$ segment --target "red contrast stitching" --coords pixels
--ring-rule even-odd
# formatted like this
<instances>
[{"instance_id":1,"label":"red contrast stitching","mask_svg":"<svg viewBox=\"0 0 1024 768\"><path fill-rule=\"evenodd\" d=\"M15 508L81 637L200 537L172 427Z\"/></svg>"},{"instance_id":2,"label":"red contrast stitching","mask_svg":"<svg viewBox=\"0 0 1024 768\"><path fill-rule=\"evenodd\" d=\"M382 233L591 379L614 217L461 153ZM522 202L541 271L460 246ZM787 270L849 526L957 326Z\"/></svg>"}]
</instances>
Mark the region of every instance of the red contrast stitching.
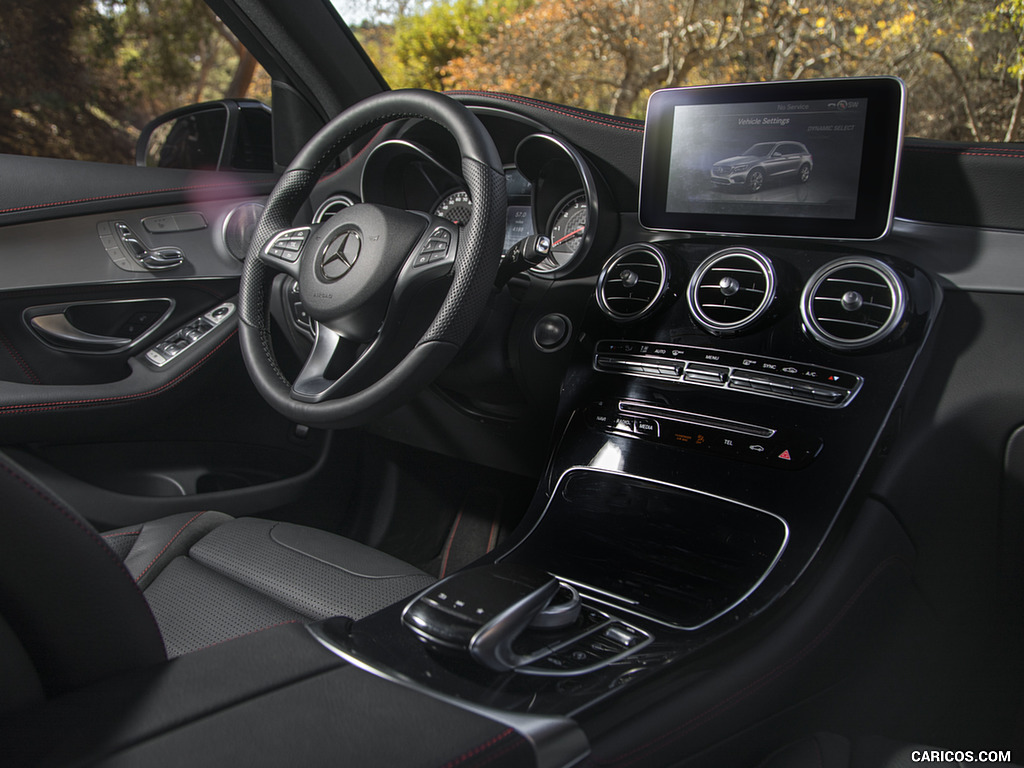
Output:
<instances>
[{"instance_id":1,"label":"red contrast stitching","mask_svg":"<svg viewBox=\"0 0 1024 768\"><path fill-rule=\"evenodd\" d=\"M0 334L0 342L10 356L26 376L30 383L37 384L41 383L40 379L5 335Z\"/></svg>"},{"instance_id":2,"label":"red contrast stitching","mask_svg":"<svg viewBox=\"0 0 1024 768\"><path fill-rule=\"evenodd\" d=\"M100 546L106 554L121 570L124 575L135 587L135 593L142 602L152 622L158 637L163 638L161 633L154 617L141 591L136 586L123 562L111 548L100 537L96 531L85 525L78 517L31 482L23 477L8 465L0 460L0 467L9 475L27 488L82 531L95 543Z\"/></svg>"},{"instance_id":3,"label":"red contrast stitching","mask_svg":"<svg viewBox=\"0 0 1024 768\"><path fill-rule=\"evenodd\" d=\"M483 760L475 762L474 765L480 768L496 761L510 753L515 751L524 745L524 741L520 739L515 742L508 745L496 752L491 753Z\"/></svg>"},{"instance_id":4,"label":"red contrast stitching","mask_svg":"<svg viewBox=\"0 0 1024 768\"><path fill-rule=\"evenodd\" d=\"M278 627L290 624L300 623L300 619L291 619L274 624L239 635L230 637L201 647L195 650L204 650L227 642L245 637Z\"/></svg>"},{"instance_id":5,"label":"red contrast stitching","mask_svg":"<svg viewBox=\"0 0 1024 768\"><path fill-rule=\"evenodd\" d=\"M439 578L443 578L446 572L449 557L456 533L462 518L462 510L460 509L451 532L446 543L443 560L439 574Z\"/></svg>"},{"instance_id":6,"label":"red contrast stitching","mask_svg":"<svg viewBox=\"0 0 1024 768\"><path fill-rule=\"evenodd\" d=\"M78 407L115 402L143 399L154 396L176 385L191 374L237 334L237 328L213 349L189 368L170 381L154 389L139 393L101 398L61 401L50 403L34 403L15 405L0 406L0 415L16 414L58 410L70 407Z\"/></svg>"},{"instance_id":7,"label":"red contrast stitching","mask_svg":"<svg viewBox=\"0 0 1024 768\"><path fill-rule=\"evenodd\" d=\"M841 621L870 585L892 564L902 562L898 556L892 556L878 565L845 604L841 610L824 629L796 655L719 703L659 736L633 749L607 761L597 760L600 765L619 764L625 766L634 764L647 757L638 753L657 748L682 736L694 728L711 720L770 683L776 678L788 671L819 646Z\"/></svg>"},{"instance_id":8,"label":"red contrast stitching","mask_svg":"<svg viewBox=\"0 0 1024 768\"><path fill-rule=\"evenodd\" d=\"M266 180L247 180L245 181L238 181L228 184L221 183L215 184L192 185L124 193L120 193L35 204L24 206L0 209L0 214L83 203L117 199L126 199L148 195L197 190L224 189L229 190L236 187L247 185L252 186L270 183Z\"/></svg>"},{"instance_id":9,"label":"red contrast stitching","mask_svg":"<svg viewBox=\"0 0 1024 768\"><path fill-rule=\"evenodd\" d=\"M141 529L136 531L121 532L101 534L104 539L111 538L119 536L138 535L141 533Z\"/></svg>"},{"instance_id":10,"label":"red contrast stitching","mask_svg":"<svg viewBox=\"0 0 1024 768\"><path fill-rule=\"evenodd\" d=\"M148 571L166 551L186 528L193 522L208 511L203 511L198 513L188 520L171 538L149 564L143 569L135 580L139 582Z\"/></svg>"},{"instance_id":11,"label":"red contrast stitching","mask_svg":"<svg viewBox=\"0 0 1024 768\"><path fill-rule=\"evenodd\" d=\"M112 560L120 565L125 570L120 560L107 544L101 540L97 533L82 523L78 517L69 511L62 505L28 480L26 479L5 463L0 462L0 467L9 475L23 485L85 533L105 551Z\"/></svg>"},{"instance_id":12,"label":"red contrast stitching","mask_svg":"<svg viewBox=\"0 0 1024 768\"><path fill-rule=\"evenodd\" d=\"M331 178L340 173L357 160L369 147L373 146L377 138L387 125L378 129L372 138L354 155L344 164L336 170L324 176L319 180L318 184L323 182Z\"/></svg>"},{"instance_id":13,"label":"red contrast stitching","mask_svg":"<svg viewBox=\"0 0 1024 768\"><path fill-rule=\"evenodd\" d=\"M489 740L483 743L445 764L442 768L452 768L470 759L502 741L515 733L512 728L508 728Z\"/></svg>"},{"instance_id":14,"label":"red contrast stitching","mask_svg":"<svg viewBox=\"0 0 1024 768\"><path fill-rule=\"evenodd\" d=\"M555 105L549 105L545 102L519 97L497 92L481 91L448 91L448 95L467 95L488 97L508 101L558 114L605 127L611 127L638 133L643 133L644 129L639 126L639 122L628 124L613 117L597 116L584 118L585 112L573 110L569 107L559 107Z\"/></svg>"}]
</instances>

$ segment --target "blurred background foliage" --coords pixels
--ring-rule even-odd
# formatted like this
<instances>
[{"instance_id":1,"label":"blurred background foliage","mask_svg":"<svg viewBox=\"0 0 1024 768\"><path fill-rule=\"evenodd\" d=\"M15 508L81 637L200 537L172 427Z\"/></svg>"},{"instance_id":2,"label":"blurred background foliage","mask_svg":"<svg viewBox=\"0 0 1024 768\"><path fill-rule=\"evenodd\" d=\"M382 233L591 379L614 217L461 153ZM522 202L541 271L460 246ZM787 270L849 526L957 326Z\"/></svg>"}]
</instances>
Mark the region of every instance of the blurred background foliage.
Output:
<instances>
[{"instance_id":1,"label":"blurred background foliage","mask_svg":"<svg viewBox=\"0 0 1024 768\"><path fill-rule=\"evenodd\" d=\"M0 152L121 163L134 163L134 145L140 128L157 115L186 104L225 97L249 96L270 102L270 80L251 55L201 0L2 0L0 10Z\"/></svg>"},{"instance_id":2,"label":"blurred background foliage","mask_svg":"<svg viewBox=\"0 0 1024 768\"><path fill-rule=\"evenodd\" d=\"M1021 141L1024 88L1024 0L910 0L898 4L883 0L517 0L333 0L382 74L393 87L423 87L438 90L480 89L510 92L623 116L643 117L649 92L662 87L712 83L860 75L894 74L907 81L911 98L906 129L909 135L963 141ZM2 0L0 10L0 152L130 163L138 130L153 117L181 105L217 98L247 96L270 102L270 78L202 0Z\"/></svg>"},{"instance_id":3,"label":"blurred background foliage","mask_svg":"<svg viewBox=\"0 0 1024 768\"><path fill-rule=\"evenodd\" d=\"M619 115L642 118L650 91L663 87L715 83L861 75L898 75L907 82L911 99L907 133L917 136L965 141L1008 141L1021 139L1020 112L1024 81L1024 0L912 0L896 3L885 0L848 0L844 2L797 0L437 0L430 3L382 0L371 5L338 4L365 19L351 25L390 84L450 90L469 89L501 90Z\"/></svg>"}]
</instances>

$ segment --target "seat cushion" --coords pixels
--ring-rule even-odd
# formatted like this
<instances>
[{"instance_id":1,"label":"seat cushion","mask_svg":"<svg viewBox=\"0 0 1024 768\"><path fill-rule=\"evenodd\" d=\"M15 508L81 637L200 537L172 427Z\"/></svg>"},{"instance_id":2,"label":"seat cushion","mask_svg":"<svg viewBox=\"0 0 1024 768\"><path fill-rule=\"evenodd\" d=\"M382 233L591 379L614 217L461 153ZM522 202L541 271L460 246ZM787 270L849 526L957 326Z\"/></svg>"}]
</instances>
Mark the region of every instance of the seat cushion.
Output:
<instances>
[{"instance_id":1,"label":"seat cushion","mask_svg":"<svg viewBox=\"0 0 1024 768\"><path fill-rule=\"evenodd\" d=\"M358 543L314 528L253 518L241 518L221 523L192 545L187 552L166 563L144 592L160 627L168 655L172 657L282 623L312 621L339 615L359 619L429 586L435 578L395 558Z\"/></svg>"}]
</instances>

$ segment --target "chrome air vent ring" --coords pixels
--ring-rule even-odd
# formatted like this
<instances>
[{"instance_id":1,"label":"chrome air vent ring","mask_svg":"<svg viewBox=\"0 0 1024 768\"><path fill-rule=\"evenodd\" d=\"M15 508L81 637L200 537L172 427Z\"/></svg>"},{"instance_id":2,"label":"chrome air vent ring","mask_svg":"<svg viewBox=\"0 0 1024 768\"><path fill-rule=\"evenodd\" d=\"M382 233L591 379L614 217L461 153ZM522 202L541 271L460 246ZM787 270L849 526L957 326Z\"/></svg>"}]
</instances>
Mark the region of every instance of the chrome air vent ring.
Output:
<instances>
[{"instance_id":1,"label":"chrome air vent ring","mask_svg":"<svg viewBox=\"0 0 1024 768\"><path fill-rule=\"evenodd\" d=\"M847 257L830 262L814 273L806 285L801 296L800 308L804 326L813 338L827 347L839 350L859 350L875 344L890 336L902 320L906 305L906 297L903 284L893 269L879 260L868 257Z\"/></svg>"},{"instance_id":2,"label":"chrome air vent ring","mask_svg":"<svg viewBox=\"0 0 1024 768\"><path fill-rule=\"evenodd\" d=\"M596 290L596 297L601 310L615 321L626 322L641 319L651 313L666 290L669 276L667 259L661 250L650 244L633 244L622 249L612 256L603 269L599 277Z\"/></svg>"},{"instance_id":3,"label":"chrome air vent ring","mask_svg":"<svg viewBox=\"0 0 1024 768\"><path fill-rule=\"evenodd\" d=\"M696 321L706 330L718 336L735 333L751 325L764 316L775 298L776 276L772 263L765 255L751 249L735 247L718 251L703 261L691 278L687 294L690 309Z\"/></svg>"},{"instance_id":4,"label":"chrome air vent ring","mask_svg":"<svg viewBox=\"0 0 1024 768\"><path fill-rule=\"evenodd\" d=\"M318 208L313 218L313 223L318 225L340 211L355 204L355 201L347 195L343 194L334 194L327 198Z\"/></svg>"}]
</instances>

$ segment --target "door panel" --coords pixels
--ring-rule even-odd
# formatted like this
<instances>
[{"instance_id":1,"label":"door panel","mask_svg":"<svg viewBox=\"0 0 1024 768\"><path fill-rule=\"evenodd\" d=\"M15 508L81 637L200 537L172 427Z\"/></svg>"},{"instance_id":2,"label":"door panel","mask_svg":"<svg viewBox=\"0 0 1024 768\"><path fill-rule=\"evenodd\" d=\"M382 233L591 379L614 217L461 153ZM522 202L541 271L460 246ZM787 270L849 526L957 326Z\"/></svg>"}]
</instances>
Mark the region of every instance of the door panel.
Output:
<instances>
[{"instance_id":1,"label":"door panel","mask_svg":"<svg viewBox=\"0 0 1024 768\"><path fill-rule=\"evenodd\" d=\"M250 385L237 344L237 294L246 238L255 228L259 205L274 182L273 176L191 172L0 155L0 445L15 454L62 497L102 527L126 524L188 509L215 508L245 515L295 504L309 485L320 482L328 443L324 434L299 429L271 410ZM172 251L182 253L182 264L168 269L149 269L144 255ZM246 215L233 215L247 205Z\"/></svg>"}]
</instances>

